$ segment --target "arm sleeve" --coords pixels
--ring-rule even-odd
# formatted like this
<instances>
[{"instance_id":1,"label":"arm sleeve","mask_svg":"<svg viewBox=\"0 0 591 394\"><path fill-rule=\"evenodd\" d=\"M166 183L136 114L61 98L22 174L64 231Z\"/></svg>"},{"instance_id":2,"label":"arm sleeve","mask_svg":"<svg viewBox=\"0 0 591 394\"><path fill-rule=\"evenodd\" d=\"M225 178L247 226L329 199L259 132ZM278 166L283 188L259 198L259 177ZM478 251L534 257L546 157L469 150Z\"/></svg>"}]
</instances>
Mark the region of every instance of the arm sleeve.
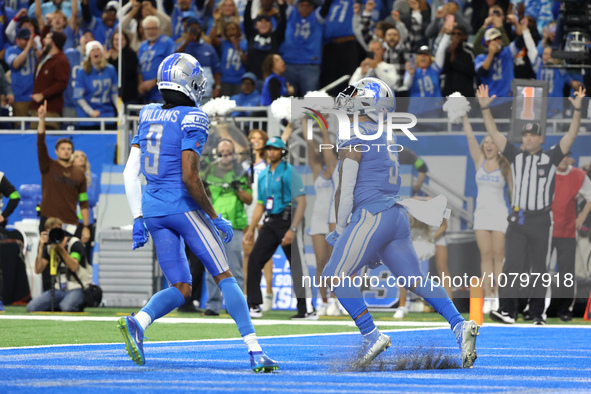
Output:
<instances>
[{"instance_id":1,"label":"arm sleeve","mask_svg":"<svg viewBox=\"0 0 591 394\"><path fill-rule=\"evenodd\" d=\"M523 33L523 39L527 50L527 54L530 61L532 65L533 65L538 57L538 53L536 45L534 40L529 30L525 30Z\"/></svg>"},{"instance_id":2,"label":"arm sleeve","mask_svg":"<svg viewBox=\"0 0 591 394\"><path fill-rule=\"evenodd\" d=\"M5 176L2 176L0 183L0 199L2 195L9 197L9 201L6 205L5 209L2 211L2 215L6 220L17 207L20 200L20 195L13 185L11 184Z\"/></svg>"},{"instance_id":3,"label":"arm sleeve","mask_svg":"<svg viewBox=\"0 0 591 394\"><path fill-rule=\"evenodd\" d=\"M578 194L582 196L587 202L591 202L591 179L586 175L583 182Z\"/></svg>"},{"instance_id":4,"label":"arm sleeve","mask_svg":"<svg viewBox=\"0 0 591 394\"><path fill-rule=\"evenodd\" d=\"M547 153L550 158L550 162L556 165L557 166L564 157L565 155L563 154L559 144L556 144L546 151L545 153Z\"/></svg>"},{"instance_id":5,"label":"arm sleeve","mask_svg":"<svg viewBox=\"0 0 591 394\"><path fill-rule=\"evenodd\" d=\"M76 100L76 102L85 113L90 117L92 116L94 110L93 109L87 102L85 99L81 98L81 99Z\"/></svg>"},{"instance_id":6,"label":"arm sleeve","mask_svg":"<svg viewBox=\"0 0 591 394\"><path fill-rule=\"evenodd\" d=\"M340 186L341 190L339 202L339 207L337 221L337 230L340 234L347 225L347 222L353 207L353 199L359 166L358 162L347 157L343 162Z\"/></svg>"},{"instance_id":7,"label":"arm sleeve","mask_svg":"<svg viewBox=\"0 0 591 394\"><path fill-rule=\"evenodd\" d=\"M435 56L435 63L438 67L440 72L443 67L444 64L446 51L450 43L450 35L448 34L444 34L441 39Z\"/></svg>"},{"instance_id":8,"label":"arm sleeve","mask_svg":"<svg viewBox=\"0 0 591 394\"><path fill-rule=\"evenodd\" d=\"M38 160L40 171L42 175L48 172L50 167L51 161L52 161L48 154L48 152L45 137L45 133L41 134L37 134L37 146Z\"/></svg>"},{"instance_id":9,"label":"arm sleeve","mask_svg":"<svg viewBox=\"0 0 591 394\"><path fill-rule=\"evenodd\" d=\"M141 149L132 146L123 175L127 200L133 217L135 219L143 215L142 208L142 198L140 177L141 162L140 164L141 154Z\"/></svg>"},{"instance_id":10,"label":"arm sleeve","mask_svg":"<svg viewBox=\"0 0 591 394\"><path fill-rule=\"evenodd\" d=\"M268 88L271 99L272 102L280 97L281 97L281 85L280 81L276 78L273 78L269 81Z\"/></svg>"},{"instance_id":11,"label":"arm sleeve","mask_svg":"<svg viewBox=\"0 0 591 394\"><path fill-rule=\"evenodd\" d=\"M15 20L11 18L10 22L7 27L5 32L6 36L10 42L14 43L15 42L16 34L16 29L17 23L13 21Z\"/></svg>"},{"instance_id":12,"label":"arm sleeve","mask_svg":"<svg viewBox=\"0 0 591 394\"><path fill-rule=\"evenodd\" d=\"M85 248L81 241L76 241L72 246L69 251L68 250L70 256L78 261L79 265L79 266L86 267L86 263Z\"/></svg>"},{"instance_id":13,"label":"arm sleeve","mask_svg":"<svg viewBox=\"0 0 591 394\"><path fill-rule=\"evenodd\" d=\"M508 141L507 142L504 150L502 153L505 157L510 163L514 163L515 161L516 156L520 153L520 150L512 143Z\"/></svg>"},{"instance_id":14,"label":"arm sleeve","mask_svg":"<svg viewBox=\"0 0 591 394\"><path fill-rule=\"evenodd\" d=\"M319 14L323 20L328 16L329 10L332 4L333 0L325 0L321 7L319 11Z\"/></svg>"}]
</instances>

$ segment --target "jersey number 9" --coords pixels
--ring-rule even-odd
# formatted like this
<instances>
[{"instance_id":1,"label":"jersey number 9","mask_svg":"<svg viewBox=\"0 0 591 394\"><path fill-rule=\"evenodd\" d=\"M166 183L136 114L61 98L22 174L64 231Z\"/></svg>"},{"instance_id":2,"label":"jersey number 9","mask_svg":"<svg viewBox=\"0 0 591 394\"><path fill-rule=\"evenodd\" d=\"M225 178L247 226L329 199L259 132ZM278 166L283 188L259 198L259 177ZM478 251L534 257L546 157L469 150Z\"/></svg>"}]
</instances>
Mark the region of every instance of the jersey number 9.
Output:
<instances>
[{"instance_id":1,"label":"jersey number 9","mask_svg":"<svg viewBox=\"0 0 591 394\"><path fill-rule=\"evenodd\" d=\"M146 173L152 175L158 175L159 171L159 160L161 144L161 139L163 130L163 126L159 124L151 124L149 128L149 132L147 136L147 150L146 155L144 161L144 168Z\"/></svg>"}]
</instances>

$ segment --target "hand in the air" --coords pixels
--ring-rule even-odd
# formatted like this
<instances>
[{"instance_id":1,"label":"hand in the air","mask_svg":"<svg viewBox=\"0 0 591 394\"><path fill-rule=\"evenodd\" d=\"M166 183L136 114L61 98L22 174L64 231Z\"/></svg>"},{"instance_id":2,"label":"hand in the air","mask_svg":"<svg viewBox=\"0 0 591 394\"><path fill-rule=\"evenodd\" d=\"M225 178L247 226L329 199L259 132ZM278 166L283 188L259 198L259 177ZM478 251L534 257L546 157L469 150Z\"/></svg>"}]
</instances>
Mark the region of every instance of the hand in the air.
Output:
<instances>
[{"instance_id":1,"label":"hand in the air","mask_svg":"<svg viewBox=\"0 0 591 394\"><path fill-rule=\"evenodd\" d=\"M134 219L133 230L133 240L132 251L143 246L146 244L149 238L149 232L146 225L143 216L138 218Z\"/></svg>"}]
</instances>

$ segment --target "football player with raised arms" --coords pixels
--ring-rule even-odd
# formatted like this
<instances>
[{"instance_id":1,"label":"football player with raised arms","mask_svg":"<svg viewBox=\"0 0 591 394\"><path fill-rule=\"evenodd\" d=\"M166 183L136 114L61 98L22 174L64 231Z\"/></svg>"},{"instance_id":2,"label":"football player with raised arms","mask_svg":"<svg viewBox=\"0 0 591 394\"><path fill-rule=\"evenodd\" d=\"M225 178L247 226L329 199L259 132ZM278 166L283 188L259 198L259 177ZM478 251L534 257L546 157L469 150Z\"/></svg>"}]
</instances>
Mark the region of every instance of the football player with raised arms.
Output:
<instances>
[{"instance_id":1,"label":"football player with raised arms","mask_svg":"<svg viewBox=\"0 0 591 394\"><path fill-rule=\"evenodd\" d=\"M356 135L353 129L355 122L351 122L350 139L338 139L340 182L335 194L337 225L336 230L326 236L327 242L333 246L333 252L322 274L343 306L355 322L363 337L361 358L355 363L355 367L366 368L373 359L390 346L391 339L377 329L367 308L361 292L347 277L372 261L381 260L398 280L399 284L423 298L449 322L460 348L463 368L471 368L476 358L475 344L479 326L473 321L466 322L447 295L446 291L426 278L419 266L419 260L412 243L408 215L405 206L409 205L409 212L418 219L432 225L441 224L447 200L442 196L426 202L411 200L413 205L422 204L418 210L413 209L410 202L402 201L398 195L400 184L398 153L389 149L375 149L374 144L395 144L396 140L387 142L385 132L367 149L368 142ZM347 112L353 121L353 113L358 113L358 134L370 136L377 134L380 121L385 121L386 114L395 110L395 97L389 86L379 79L370 77L362 79L340 92L335 101L335 108Z\"/></svg>"},{"instance_id":2,"label":"football player with raised arms","mask_svg":"<svg viewBox=\"0 0 591 394\"><path fill-rule=\"evenodd\" d=\"M265 355L258 343L244 295L230 271L220 235L224 233L224 242L229 242L233 236L232 223L216 213L206 193L199 175L199 159L208 136L209 122L207 116L199 106L207 82L199 63L193 56L183 53L175 53L165 58L160 65L156 82L166 104L148 104L139 113L138 133L133 139L130 154L124 172L126 194L134 220L133 231L133 249L143 246L151 233L155 246L159 264L171 287L155 294L136 315L120 318L118 326L124 337L128 354L139 366L145 363L143 344L144 331L152 322L184 304L186 298L191 296L192 277L184 250L184 243L198 256L223 292L228 312L235 321L249 351L251 368L256 372L269 372L279 368L278 363ZM142 197L139 175L140 171L147 178L147 186Z\"/></svg>"}]
</instances>

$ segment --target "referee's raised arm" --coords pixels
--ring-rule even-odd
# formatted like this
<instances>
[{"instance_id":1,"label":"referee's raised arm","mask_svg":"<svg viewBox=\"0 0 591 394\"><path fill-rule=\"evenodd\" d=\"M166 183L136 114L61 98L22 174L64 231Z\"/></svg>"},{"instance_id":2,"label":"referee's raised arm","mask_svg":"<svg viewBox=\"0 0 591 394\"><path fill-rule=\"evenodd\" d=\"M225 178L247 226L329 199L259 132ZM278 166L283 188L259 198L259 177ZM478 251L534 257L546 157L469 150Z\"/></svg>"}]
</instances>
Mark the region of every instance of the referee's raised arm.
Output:
<instances>
[{"instance_id":1,"label":"referee's raised arm","mask_svg":"<svg viewBox=\"0 0 591 394\"><path fill-rule=\"evenodd\" d=\"M585 90L583 87L579 87L579 88L575 93L575 98L569 97L569 101L572 103L574 108L572 121L570 125L568 133L561 138L559 146L562 152L565 156L569 152L578 134L580 126L581 118L581 111L582 101L585 96Z\"/></svg>"},{"instance_id":2,"label":"referee's raised arm","mask_svg":"<svg viewBox=\"0 0 591 394\"><path fill-rule=\"evenodd\" d=\"M487 85L480 85L477 91L477 95L481 108L485 127L489 135L490 135L494 142L501 152L504 152L507 142L507 138L501 134L498 130L495 122L491 112L489 106L492 102L496 96L489 97L489 91ZM579 122L580 120L580 114L579 116Z\"/></svg>"}]
</instances>

